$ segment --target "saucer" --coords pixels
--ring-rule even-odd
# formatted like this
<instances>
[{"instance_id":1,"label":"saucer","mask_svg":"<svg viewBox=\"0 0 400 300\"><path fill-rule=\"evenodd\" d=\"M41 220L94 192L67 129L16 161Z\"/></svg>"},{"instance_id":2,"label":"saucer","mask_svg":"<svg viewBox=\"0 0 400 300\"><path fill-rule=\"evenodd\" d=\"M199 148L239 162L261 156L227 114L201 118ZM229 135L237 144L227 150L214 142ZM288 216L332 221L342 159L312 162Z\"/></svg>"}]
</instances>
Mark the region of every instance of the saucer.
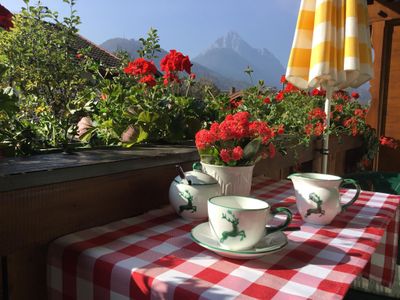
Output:
<instances>
[{"instance_id":1,"label":"saucer","mask_svg":"<svg viewBox=\"0 0 400 300\"><path fill-rule=\"evenodd\" d=\"M192 240L201 246L214 252L219 255L230 258L239 259L247 259L258 258L268 254L274 253L280 250L286 246L288 242L285 234L280 231L275 232L269 234L265 237L252 248L247 250L235 251L229 250L222 248L218 240L215 236L211 231L208 221L200 224L193 228L191 232L191 236Z\"/></svg>"}]
</instances>

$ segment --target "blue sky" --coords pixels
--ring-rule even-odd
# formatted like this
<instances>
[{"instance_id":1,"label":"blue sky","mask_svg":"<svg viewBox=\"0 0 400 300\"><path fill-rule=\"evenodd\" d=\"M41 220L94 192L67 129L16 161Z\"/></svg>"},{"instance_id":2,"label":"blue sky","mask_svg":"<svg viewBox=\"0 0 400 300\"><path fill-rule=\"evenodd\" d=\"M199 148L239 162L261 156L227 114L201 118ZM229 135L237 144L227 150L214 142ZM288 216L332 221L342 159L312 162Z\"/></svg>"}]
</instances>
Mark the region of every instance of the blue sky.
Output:
<instances>
[{"instance_id":1,"label":"blue sky","mask_svg":"<svg viewBox=\"0 0 400 300\"><path fill-rule=\"evenodd\" d=\"M193 57L205 49L219 37L224 35L229 31L235 31L252 46L258 48L268 48L286 67L294 32L300 0L167 0L77 0L76 8L81 19L80 33L87 38L98 44L112 37L138 38L146 36L146 33L150 27L158 28L161 46L167 50L174 48ZM67 12L69 8L60 0L44 0L43 3L52 9L58 11L62 14ZM13 12L18 12L24 4L22 0L0 0L0 3ZM30 1L36 4L36 0Z\"/></svg>"}]
</instances>

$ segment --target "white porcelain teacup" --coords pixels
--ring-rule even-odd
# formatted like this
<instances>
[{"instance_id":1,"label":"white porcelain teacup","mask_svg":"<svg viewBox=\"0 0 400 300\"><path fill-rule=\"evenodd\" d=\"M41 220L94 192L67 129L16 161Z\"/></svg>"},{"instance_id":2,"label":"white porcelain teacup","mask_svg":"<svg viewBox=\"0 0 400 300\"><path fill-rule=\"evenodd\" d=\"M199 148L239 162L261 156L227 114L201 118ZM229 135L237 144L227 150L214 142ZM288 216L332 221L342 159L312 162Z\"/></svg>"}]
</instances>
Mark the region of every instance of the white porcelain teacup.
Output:
<instances>
[{"instance_id":1,"label":"white porcelain teacup","mask_svg":"<svg viewBox=\"0 0 400 300\"><path fill-rule=\"evenodd\" d=\"M255 198L240 196L216 196L208 200L208 206L209 222L211 230L219 241L222 248L234 251L246 250L251 248L257 244L263 237L269 233L277 230L281 230L288 226L292 218L292 213L286 208L282 207L276 208L272 210L270 205L266 202ZM269 227L267 233L266 226L272 220L273 216L278 213L283 213L287 215L286 219L281 225L273 227Z\"/></svg>"},{"instance_id":2,"label":"white porcelain teacup","mask_svg":"<svg viewBox=\"0 0 400 300\"><path fill-rule=\"evenodd\" d=\"M328 174L314 173L294 173L287 177L292 180L294 187L297 207L302 218L305 222L320 225L327 225L341 212L353 204L360 194L360 187L357 182L351 179L344 179L338 176ZM356 188L356 192L353 198L346 204L341 204L341 200L339 188L340 188L342 184L353 184Z\"/></svg>"}]
</instances>

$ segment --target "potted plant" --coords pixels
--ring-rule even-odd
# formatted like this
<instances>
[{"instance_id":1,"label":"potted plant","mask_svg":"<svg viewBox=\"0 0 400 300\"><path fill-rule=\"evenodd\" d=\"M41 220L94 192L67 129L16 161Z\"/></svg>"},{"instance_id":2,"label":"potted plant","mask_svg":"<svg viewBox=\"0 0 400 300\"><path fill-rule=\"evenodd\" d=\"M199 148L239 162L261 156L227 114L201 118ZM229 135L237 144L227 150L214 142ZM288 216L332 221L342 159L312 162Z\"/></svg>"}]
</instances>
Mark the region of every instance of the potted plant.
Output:
<instances>
[{"instance_id":1,"label":"potted plant","mask_svg":"<svg viewBox=\"0 0 400 300\"><path fill-rule=\"evenodd\" d=\"M275 128L270 127L267 122L258 120L253 120L249 112L238 112L232 115L229 113L221 123L215 122L211 124L210 129L203 129L197 132L195 138L196 147L198 149L204 171L217 179L221 185L224 194L249 195L251 186L253 169L256 162L263 158L274 156L276 151L273 141L276 136L283 133L283 127L279 126Z\"/></svg>"}]
</instances>

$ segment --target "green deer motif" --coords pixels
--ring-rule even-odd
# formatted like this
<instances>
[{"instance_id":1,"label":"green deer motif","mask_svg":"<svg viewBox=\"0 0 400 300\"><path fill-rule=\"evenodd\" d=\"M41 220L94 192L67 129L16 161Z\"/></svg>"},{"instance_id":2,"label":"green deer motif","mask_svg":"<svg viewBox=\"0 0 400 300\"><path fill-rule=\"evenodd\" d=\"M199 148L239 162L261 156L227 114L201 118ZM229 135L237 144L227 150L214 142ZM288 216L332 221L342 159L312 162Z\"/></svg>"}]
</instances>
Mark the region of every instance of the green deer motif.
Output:
<instances>
[{"instance_id":1,"label":"green deer motif","mask_svg":"<svg viewBox=\"0 0 400 300\"><path fill-rule=\"evenodd\" d=\"M315 193L310 193L309 196L309 200L310 200L317 204L317 208L311 208L307 210L305 217L307 217L312 214L320 214L320 217L325 214L325 210L322 209L322 201L319 196Z\"/></svg>"},{"instance_id":2,"label":"green deer motif","mask_svg":"<svg viewBox=\"0 0 400 300\"><path fill-rule=\"evenodd\" d=\"M181 213L185 210L191 210L191 213L193 213L197 211L197 206L194 206L193 203L193 196L188 192L190 191L186 190L183 192L179 192L179 195L188 201L188 204L182 205L179 206L179 213Z\"/></svg>"},{"instance_id":3,"label":"green deer motif","mask_svg":"<svg viewBox=\"0 0 400 300\"><path fill-rule=\"evenodd\" d=\"M233 228L231 231L225 231L222 233L222 237L220 240L221 243L225 241L228 237L235 237L239 236L241 237L240 240L242 241L246 236L245 231L243 230L238 231L240 230L238 229L239 219L231 212L233 211L228 210L227 213L233 217L231 218L227 217L227 215L223 213L222 216L223 219L225 219L232 224Z\"/></svg>"}]
</instances>

